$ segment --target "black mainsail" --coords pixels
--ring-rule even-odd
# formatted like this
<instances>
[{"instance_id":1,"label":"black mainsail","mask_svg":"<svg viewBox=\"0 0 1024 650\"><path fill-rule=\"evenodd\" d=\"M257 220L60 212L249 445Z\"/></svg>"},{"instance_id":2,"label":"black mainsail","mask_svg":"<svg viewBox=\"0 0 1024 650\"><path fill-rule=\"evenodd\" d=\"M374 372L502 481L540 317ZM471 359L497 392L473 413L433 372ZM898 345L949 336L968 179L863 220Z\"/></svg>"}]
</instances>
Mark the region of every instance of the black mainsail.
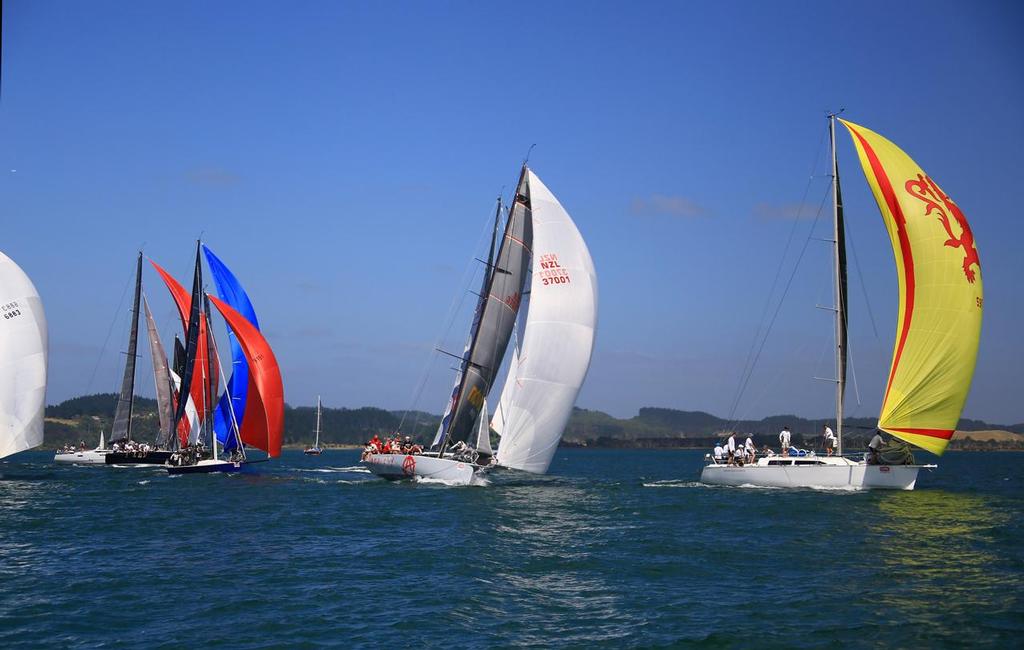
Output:
<instances>
[{"instance_id":1,"label":"black mainsail","mask_svg":"<svg viewBox=\"0 0 1024 650\"><path fill-rule=\"evenodd\" d=\"M835 309L836 377L836 432L838 439L838 453L842 455L842 426L848 350L847 345L848 333L847 298L848 290L847 267L847 254L845 242L845 230L842 197L835 142L835 115L831 115L829 123L832 157L834 216Z\"/></svg>"},{"instance_id":2,"label":"black mainsail","mask_svg":"<svg viewBox=\"0 0 1024 650\"><path fill-rule=\"evenodd\" d=\"M200 327L200 321L202 313L201 291L202 283L202 271L200 253L201 242L197 242L193 287L192 291L190 313L186 334L184 365L182 371L178 402L173 421L173 429L176 430L186 410L192 384L198 350Z\"/></svg>"},{"instance_id":3,"label":"black mainsail","mask_svg":"<svg viewBox=\"0 0 1024 650\"><path fill-rule=\"evenodd\" d=\"M131 439L131 422L134 400L134 390L138 337L142 272L142 251L138 254L134 295L129 342L126 358L123 379L111 431L111 442L123 439Z\"/></svg>"},{"instance_id":4,"label":"black mainsail","mask_svg":"<svg viewBox=\"0 0 1024 650\"><path fill-rule=\"evenodd\" d=\"M463 358L460 383L451 408L451 417L441 439L442 450L449 443L457 441L472 441L476 422L504 357L522 298L522 291L529 266L532 243L532 222L526 165L522 169L515 196L496 257L488 262L487 273L477 314L478 320L467 352Z\"/></svg>"}]
</instances>

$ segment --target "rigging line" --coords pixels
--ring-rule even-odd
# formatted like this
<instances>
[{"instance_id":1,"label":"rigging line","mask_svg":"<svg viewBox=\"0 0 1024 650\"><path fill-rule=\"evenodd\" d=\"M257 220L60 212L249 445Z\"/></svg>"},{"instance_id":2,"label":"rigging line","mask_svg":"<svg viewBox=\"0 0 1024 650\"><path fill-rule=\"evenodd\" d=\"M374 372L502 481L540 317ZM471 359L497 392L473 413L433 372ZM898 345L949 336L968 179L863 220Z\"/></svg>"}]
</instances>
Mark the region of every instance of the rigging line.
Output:
<instances>
[{"instance_id":1,"label":"rigging line","mask_svg":"<svg viewBox=\"0 0 1024 650\"><path fill-rule=\"evenodd\" d=\"M854 264L862 291L875 338L880 342L878 331L866 287L861 270L854 240L850 235L849 219L844 219L844 225L847 231L847 236L846 241L849 242L849 249L853 254Z\"/></svg>"},{"instance_id":2,"label":"rigging line","mask_svg":"<svg viewBox=\"0 0 1024 650\"><path fill-rule=\"evenodd\" d=\"M398 431L401 431L410 411L415 410L429 380L432 367L437 356L437 348L442 347L444 339L451 330L456 317L465 301L467 290L475 274L476 265L475 260L471 255L464 268L458 287L451 301L445 322L432 348L433 352L429 355L422 372L420 381L413 392L411 406L405 409L399 424ZM478 250L490 227L491 219L489 215L473 249ZM415 427L419 427L419 420L416 421Z\"/></svg>"},{"instance_id":3,"label":"rigging line","mask_svg":"<svg viewBox=\"0 0 1024 650\"><path fill-rule=\"evenodd\" d=\"M133 270L123 289L121 297L112 320L102 347L89 379L87 391L91 394L93 389L94 380L101 362L103 358L115 325L118 321L118 314L120 314L128 288L132 283L135 276L135 271Z\"/></svg>"},{"instance_id":4,"label":"rigging line","mask_svg":"<svg viewBox=\"0 0 1024 650\"><path fill-rule=\"evenodd\" d=\"M831 184L823 197L816 215L785 287L755 355L749 374L742 381L737 401L737 404L744 393L765 345L794 279L798 269L814 233L814 229L819 220L826 202L831 194ZM730 424L734 421L730 415Z\"/></svg>"},{"instance_id":5,"label":"rigging line","mask_svg":"<svg viewBox=\"0 0 1024 650\"><path fill-rule=\"evenodd\" d=\"M765 301L755 334L752 339L750 348L741 373L741 385L745 374L754 370L750 366L752 356L764 324L780 277L795 233L799 223L812 184L816 178L815 171L821 156L821 149L827 132L823 132L818 144L815 149L815 153L809 177L804 189L803 195L799 204L797 216L793 221L783 252L780 256L775 276ZM738 386L730 409L729 418L731 420L738 406L740 388Z\"/></svg>"}]
</instances>

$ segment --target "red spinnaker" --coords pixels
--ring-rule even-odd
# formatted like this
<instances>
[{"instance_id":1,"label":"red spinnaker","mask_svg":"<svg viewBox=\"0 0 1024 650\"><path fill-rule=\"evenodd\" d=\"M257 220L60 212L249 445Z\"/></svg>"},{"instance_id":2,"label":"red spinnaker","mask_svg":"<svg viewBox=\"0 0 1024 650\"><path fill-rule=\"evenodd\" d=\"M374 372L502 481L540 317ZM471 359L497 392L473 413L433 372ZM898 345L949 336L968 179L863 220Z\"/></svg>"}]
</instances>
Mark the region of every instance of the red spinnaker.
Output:
<instances>
[{"instance_id":1,"label":"red spinnaker","mask_svg":"<svg viewBox=\"0 0 1024 650\"><path fill-rule=\"evenodd\" d=\"M272 457L280 456L283 433L284 412L283 383L276 358L265 338L243 315L224 302L209 294L210 300L222 315L238 340L250 368L250 379L256 390L248 395L240 436L244 443L266 451Z\"/></svg>"},{"instance_id":2,"label":"red spinnaker","mask_svg":"<svg viewBox=\"0 0 1024 650\"><path fill-rule=\"evenodd\" d=\"M207 365L208 351L205 313L201 314L198 346L195 364L202 368L210 368L210 384L214 389L210 391L214 398L203 396L203 381L193 381L190 392L200 420L205 422L208 413L213 411L216 405L217 384L218 380L217 364ZM175 301L182 322L183 332L187 333L188 319L191 309L191 294L174 278L154 261L150 260L151 264L161 276ZM179 426L179 437L184 440L183 445L188 443L188 424L186 419ZM199 376L205 376L205 369Z\"/></svg>"}]
</instances>

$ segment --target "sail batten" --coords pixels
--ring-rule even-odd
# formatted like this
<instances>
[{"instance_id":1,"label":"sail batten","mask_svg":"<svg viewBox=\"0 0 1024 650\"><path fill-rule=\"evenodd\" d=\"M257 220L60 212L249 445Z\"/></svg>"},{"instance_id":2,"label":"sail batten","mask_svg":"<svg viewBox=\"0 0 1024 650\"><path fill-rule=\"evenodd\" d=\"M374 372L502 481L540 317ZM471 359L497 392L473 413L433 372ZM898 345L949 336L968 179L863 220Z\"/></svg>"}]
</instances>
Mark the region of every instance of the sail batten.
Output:
<instances>
[{"instance_id":1,"label":"sail batten","mask_svg":"<svg viewBox=\"0 0 1024 650\"><path fill-rule=\"evenodd\" d=\"M879 427L895 436L939 455L944 451L958 423L969 390L977 355L983 311L983 293L980 260L969 224L956 203L904 152L878 133L841 119L850 132L863 170L875 198L892 243L897 272L899 295L896 340L879 418Z\"/></svg>"}]
</instances>

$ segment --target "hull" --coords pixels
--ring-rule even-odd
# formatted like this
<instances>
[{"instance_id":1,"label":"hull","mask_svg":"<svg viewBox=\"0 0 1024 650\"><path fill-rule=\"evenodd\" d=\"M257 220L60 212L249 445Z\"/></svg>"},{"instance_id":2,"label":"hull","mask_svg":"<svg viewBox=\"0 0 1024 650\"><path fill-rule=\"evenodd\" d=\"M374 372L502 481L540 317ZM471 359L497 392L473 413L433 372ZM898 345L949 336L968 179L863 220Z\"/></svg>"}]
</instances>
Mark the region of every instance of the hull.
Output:
<instances>
[{"instance_id":1,"label":"hull","mask_svg":"<svg viewBox=\"0 0 1024 650\"><path fill-rule=\"evenodd\" d=\"M130 465L132 464L163 465L170 459L172 452L164 450L154 450L147 452L132 453L126 452L109 452L106 456L105 460L106 464Z\"/></svg>"},{"instance_id":2,"label":"hull","mask_svg":"<svg viewBox=\"0 0 1024 650\"><path fill-rule=\"evenodd\" d=\"M63 464L102 465L107 463L106 458L111 452L108 450L92 449L94 450L86 450L69 453L59 453L54 455L54 462Z\"/></svg>"},{"instance_id":3,"label":"hull","mask_svg":"<svg viewBox=\"0 0 1024 650\"><path fill-rule=\"evenodd\" d=\"M372 454L360 463L376 475L389 480L411 479L416 477L437 480L460 485L468 485L472 480L474 473L473 465L448 458L439 458L430 456L395 454Z\"/></svg>"},{"instance_id":4,"label":"hull","mask_svg":"<svg viewBox=\"0 0 1024 650\"><path fill-rule=\"evenodd\" d=\"M200 461L194 465L172 466L167 466L167 470L169 475L194 474L221 473L236 472L241 470L243 463L223 460L206 459Z\"/></svg>"},{"instance_id":5,"label":"hull","mask_svg":"<svg viewBox=\"0 0 1024 650\"><path fill-rule=\"evenodd\" d=\"M922 467L931 468L936 466L908 465L895 466L883 465L869 465L862 463L851 463L846 465L801 465L781 466L751 465L741 467L711 464L704 467L700 482L711 485L795 488L883 489L914 490L919 471Z\"/></svg>"},{"instance_id":6,"label":"hull","mask_svg":"<svg viewBox=\"0 0 1024 650\"><path fill-rule=\"evenodd\" d=\"M309 448L304 451L304 455L314 455L318 456L322 454L323 450L319 448Z\"/></svg>"}]
</instances>

